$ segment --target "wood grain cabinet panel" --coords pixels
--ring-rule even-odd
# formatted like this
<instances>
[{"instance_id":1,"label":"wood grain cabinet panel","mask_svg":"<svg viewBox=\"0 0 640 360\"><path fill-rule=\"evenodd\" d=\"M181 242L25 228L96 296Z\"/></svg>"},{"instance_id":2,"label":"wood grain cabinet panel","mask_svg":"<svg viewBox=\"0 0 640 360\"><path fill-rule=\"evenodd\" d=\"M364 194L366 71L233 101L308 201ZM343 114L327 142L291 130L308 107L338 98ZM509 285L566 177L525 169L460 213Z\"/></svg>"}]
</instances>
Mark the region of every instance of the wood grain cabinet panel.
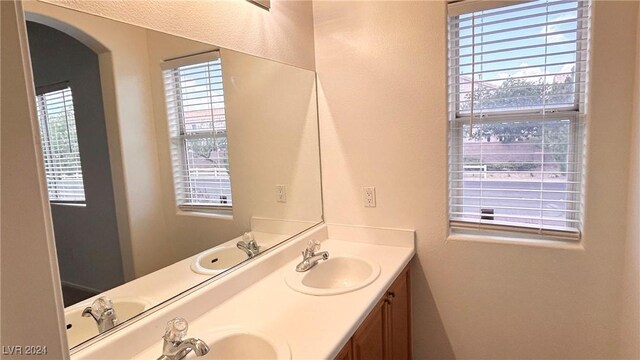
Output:
<instances>
[{"instance_id":1,"label":"wood grain cabinet panel","mask_svg":"<svg viewBox=\"0 0 640 360\"><path fill-rule=\"evenodd\" d=\"M386 359L387 345L385 328L386 322L385 309L386 303L381 300L372 311L367 318L352 337L353 345L353 354L354 360L382 360Z\"/></svg>"},{"instance_id":2,"label":"wood grain cabinet panel","mask_svg":"<svg viewBox=\"0 0 640 360\"><path fill-rule=\"evenodd\" d=\"M348 343L344 346L340 353L336 356L335 360L353 360L352 342L351 338Z\"/></svg>"},{"instance_id":3,"label":"wood grain cabinet panel","mask_svg":"<svg viewBox=\"0 0 640 360\"><path fill-rule=\"evenodd\" d=\"M395 360L405 360L411 358L411 338L410 309L411 305L410 301L409 272L404 270L402 273L390 288L387 294L386 310L387 314L388 344L388 359Z\"/></svg>"}]
</instances>

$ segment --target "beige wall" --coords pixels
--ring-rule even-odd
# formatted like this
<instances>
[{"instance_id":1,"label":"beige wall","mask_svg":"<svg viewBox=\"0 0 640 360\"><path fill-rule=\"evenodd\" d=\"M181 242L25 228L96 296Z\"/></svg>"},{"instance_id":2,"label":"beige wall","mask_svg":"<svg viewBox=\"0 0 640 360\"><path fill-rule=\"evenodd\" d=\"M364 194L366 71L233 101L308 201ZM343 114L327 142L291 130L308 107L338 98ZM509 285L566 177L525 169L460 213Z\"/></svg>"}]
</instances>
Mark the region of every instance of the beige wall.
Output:
<instances>
[{"instance_id":1,"label":"beige wall","mask_svg":"<svg viewBox=\"0 0 640 360\"><path fill-rule=\"evenodd\" d=\"M177 258L183 258L239 236L244 232L252 230L251 217L301 221L320 222L322 217L316 101L315 90L315 74L310 71L221 48L227 126L233 198L233 218L176 211L173 178L163 81L160 65L164 60L214 50L213 46L153 31L147 31L150 69L160 165L159 179L165 195L163 201L167 233ZM288 186L287 203L276 202L275 184L284 184Z\"/></svg>"},{"instance_id":2,"label":"beige wall","mask_svg":"<svg viewBox=\"0 0 640 360\"><path fill-rule=\"evenodd\" d=\"M149 87L154 113L153 120L157 144L156 153L159 160L159 171L155 180L162 190L160 202L164 215L162 219L166 232L165 236L171 245L173 262L179 260L238 236L242 234L243 228L232 219L224 219L213 217L198 217L186 215L178 215L175 201L172 169L164 90L164 81L160 65L164 60L215 50L214 46L173 36L159 32L146 30L149 69L147 70L150 75ZM165 259L166 264L171 263L171 259ZM244 231L249 231L247 226Z\"/></svg>"},{"instance_id":3,"label":"beige wall","mask_svg":"<svg viewBox=\"0 0 640 360\"><path fill-rule=\"evenodd\" d=\"M94 46L100 55L110 148L114 179L121 177L121 182L115 181L121 239L126 273L130 278L144 275L251 230L250 220L252 216L272 218L321 221L321 213L315 96L311 91L315 80L313 72L227 50L229 70L224 73L228 84L252 78L245 73L252 67L263 75L269 73L280 82L266 96L254 81L239 92L226 89L230 108L228 115L231 129L230 138L233 174L234 218L226 218L177 214L174 201L163 87L159 65L161 60L214 49L214 46L70 10L43 2L30 1L25 3L25 10L33 14L45 15L75 27L70 32L77 37L88 36L92 39L81 39L87 43L98 42ZM275 184L287 184L290 192L287 205L275 202ZM246 151L261 155L258 161L248 161ZM279 130L272 138L266 135L265 129ZM254 12L254 5L245 9ZM269 122L280 125L269 127ZM261 166L250 171L256 164ZM254 109L262 111L259 115Z\"/></svg>"},{"instance_id":4,"label":"beige wall","mask_svg":"<svg viewBox=\"0 0 640 360\"><path fill-rule=\"evenodd\" d=\"M37 356L42 359L62 359L68 357L62 310L62 302L51 218L43 172L44 166L40 148L36 122L33 80L28 61L28 51L25 25L20 4L12 1L0 1L2 51L1 56L1 87L2 99L0 132L1 138L0 218L1 256L1 305L0 310L3 353L9 352L9 346L41 345L47 347L47 356ZM3 359L10 359L19 357L2 355ZM30 356L19 356L22 360Z\"/></svg>"},{"instance_id":5,"label":"beige wall","mask_svg":"<svg viewBox=\"0 0 640 360\"><path fill-rule=\"evenodd\" d=\"M321 138L325 216L327 222L417 229L417 260L413 264L414 357L419 358L610 358L616 354L622 252L625 235L629 137L635 57L637 2L595 2L589 131L591 135L587 168L586 207L584 235L580 246L560 248L474 241L447 241L447 224L446 9L444 1L388 2L380 1L350 2L314 1L316 63L319 80ZM362 186L377 186L377 208L363 208Z\"/></svg>"},{"instance_id":6,"label":"beige wall","mask_svg":"<svg viewBox=\"0 0 640 360\"><path fill-rule=\"evenodd\" d=\"M239 209L244 222L253 217L308 222L319 222L322 218L322 210L320 180L320 157L318 145L318 132L315 72L229 50L221 50L231 169L232 173L234 204L237 200L243 207ZM276 201L276 187L279 183L286 186L286 203Z\"/></svg>"},{"instance_id":7,"label":"beige wall","mask_svg":"<svg viewBox=\"0 0 640 360\"><path fill-rule=\"evenodd\" d=\"M148 0L144 1L130 0L117 1L101 0L96 1L74 0L40 0L52 3L168 33L275 60L309 69L314 69L314 49L311 1L272 1L270 11L266 11L244 0L185 1Z\"/></svg>"},{"instance_id":8,"label":"beige wall","mask_svg":"<svg viewBox=\"0 0 640 360\"><path fill-rule=\"evenodd\" d=\"M632 121L630 158L628 209L628 230L624 254L624 265L622 303L620 318L621 327L620 332L620 358L640 359L640 46L636 53L636 64L634 98L634 107ZM639 20L636 42L640 39L640 22ZM640 6L638 15L640 19Z\"/></svg>"},{"instance_id":9,"label":"beige wall","mask_svg":"<svg viewBox=\"0 0 640 360\"><path fill-rule=\"evenodd\" d=\"M125 273L129 278L141 276L181 259L174 259L165 225L162 204L162 189L157 180L159 173L155 127L151 95L146 30L141 28L75 12L41 2L29 1L25 3L25 11L46 16L71 25L99 43L100 47L96 51L99 55L111 165L114 178L114 191L118 220L121 248L125 257ZM148 253L150 248L154 248L154 254Z\"/></svg>"}]
</instances>

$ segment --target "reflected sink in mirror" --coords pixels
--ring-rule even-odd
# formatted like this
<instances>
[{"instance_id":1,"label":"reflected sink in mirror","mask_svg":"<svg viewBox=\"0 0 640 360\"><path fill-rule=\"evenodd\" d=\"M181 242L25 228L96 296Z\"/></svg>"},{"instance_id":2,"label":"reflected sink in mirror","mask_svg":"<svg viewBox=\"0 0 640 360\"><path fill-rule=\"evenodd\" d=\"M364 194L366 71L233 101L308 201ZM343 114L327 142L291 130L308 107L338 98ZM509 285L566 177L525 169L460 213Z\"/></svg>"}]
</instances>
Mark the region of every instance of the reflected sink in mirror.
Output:
<instances>
[{"instance_id":1,"label":"reflected sink in mirror","mask_svg":"<svg viewBox=\"0 0 640 360\"><path fill-rule=\"evenodd\" d=\"M357 257L345 256L337 256L321 262L306 272L297 272L294 267L286 274L285 279L288 286L294 290L305 294L321 296L342 294L354 291L362 288L372 283L380 275L380 268L379 264Z\"/></svg>"},{"instance_id":2,"label":"reflected sink in mirror","mask_svg":"<svg viewBox=\"0 0 640 360\"><path fill-rule=\"evenodd\" d=\"M234 246L226 246L224 247L218 247L204 252L195 258L191 265L191 268L194 272L205 275L216 275L248 259L248 255L243 251Z\"/></svg>"},{"instance_id":3,"label":"reflected sink in mirror","mask_svg":"<svg viewBox=\"0 0 640 360\"><path fill-rule=\"evenodd\" d=\"M69 347L73 347L83 342L87 339L99 334L98 328L95 320L90 317L83 317L82 313L85 308L91 306L91 301L87 301L73 306L65 310L65 322ZM139 314L153 305L145 299L132 297L130 298L125 297L112 299L114 309L120 323L121 323Z\"/></svg>"}]
</instances>

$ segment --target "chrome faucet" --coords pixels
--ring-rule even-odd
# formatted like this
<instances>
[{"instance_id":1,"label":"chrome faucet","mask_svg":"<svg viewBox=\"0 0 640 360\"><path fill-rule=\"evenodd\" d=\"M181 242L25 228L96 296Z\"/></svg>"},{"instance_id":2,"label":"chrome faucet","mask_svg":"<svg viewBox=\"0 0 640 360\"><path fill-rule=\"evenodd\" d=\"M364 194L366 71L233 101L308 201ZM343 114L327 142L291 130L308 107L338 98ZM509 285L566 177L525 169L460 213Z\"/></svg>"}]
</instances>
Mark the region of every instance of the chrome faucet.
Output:
<instances>
[{"instance_id":1,"label":"chrome faucet","mask_svg":"<svg viewBox=\"0 0 640 360\"><path fill-rule=\"evenodd\" d=\"M307 271L315 266L321 260L326 260L330 257L328 251L324 251L317 253L321 246L319 241L315 240L309 240L307 248L302 252L303 260L296 267L296 271L301 272Z\"/></svg>"},{"instance_id":2,"label":"chrome faucet","mask_svg":"<svg viewBox=\"0 0 640 360\"><path fill-rule=\"evenodd\" d=\"M245 252L249 258L251 258L259 254L260 250L258 245L254 238L252 233L247 232L242 235L243 240L242 240L237 243L237 247Z\"/></svg>"},{"instance_id":3,"label":"chrome faucet","mask_svg":"<svg viewBox=\"0 0 640 360\"><path fill-rule=\"evenodd\" d=\"M118 319L111 300L107 296L103 296L96 299L91 306L85 308L82 313L82 317L92 317L95 321L98 327L99 333L102 333L112 328L118 324Z\"/></svg>"},{"instance_id":4,"label":"chrome faucet","mask_svg":"<svg viewBox=\"0 0 640 360\"><path fill-rule=\"evenodd\" d=\"M173 319L168 322L165 330L163 348L163 355L156 360L179 360L184 358L189 352L193 351L196 356L204 356L209 352L209 348L205 342L197 338L181 339L187 334L188 324L186 320L178 317Z\"/></svg>"}]
</instances>

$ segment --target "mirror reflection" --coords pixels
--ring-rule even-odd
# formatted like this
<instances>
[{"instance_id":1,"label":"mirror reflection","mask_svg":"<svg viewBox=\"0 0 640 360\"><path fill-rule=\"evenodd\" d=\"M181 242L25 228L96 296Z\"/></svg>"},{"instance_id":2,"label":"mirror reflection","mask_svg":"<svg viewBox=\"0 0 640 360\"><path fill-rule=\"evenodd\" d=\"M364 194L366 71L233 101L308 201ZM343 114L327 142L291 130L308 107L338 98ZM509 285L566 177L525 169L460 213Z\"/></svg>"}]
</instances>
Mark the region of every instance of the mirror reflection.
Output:
<instances>
[{"instance_id":1,"label":"mirror reflection","mask_svg":"<svg viewBox=\"0 0 640 360\"><path fill-rule=\"evenodd\" d=\"M315 74L310 71L234 51L38 2L25 2L25 7L35 89L40 138L56 243L70 347L75 346L254 256L322 221Z\"/></svg>"}]
</instances>

